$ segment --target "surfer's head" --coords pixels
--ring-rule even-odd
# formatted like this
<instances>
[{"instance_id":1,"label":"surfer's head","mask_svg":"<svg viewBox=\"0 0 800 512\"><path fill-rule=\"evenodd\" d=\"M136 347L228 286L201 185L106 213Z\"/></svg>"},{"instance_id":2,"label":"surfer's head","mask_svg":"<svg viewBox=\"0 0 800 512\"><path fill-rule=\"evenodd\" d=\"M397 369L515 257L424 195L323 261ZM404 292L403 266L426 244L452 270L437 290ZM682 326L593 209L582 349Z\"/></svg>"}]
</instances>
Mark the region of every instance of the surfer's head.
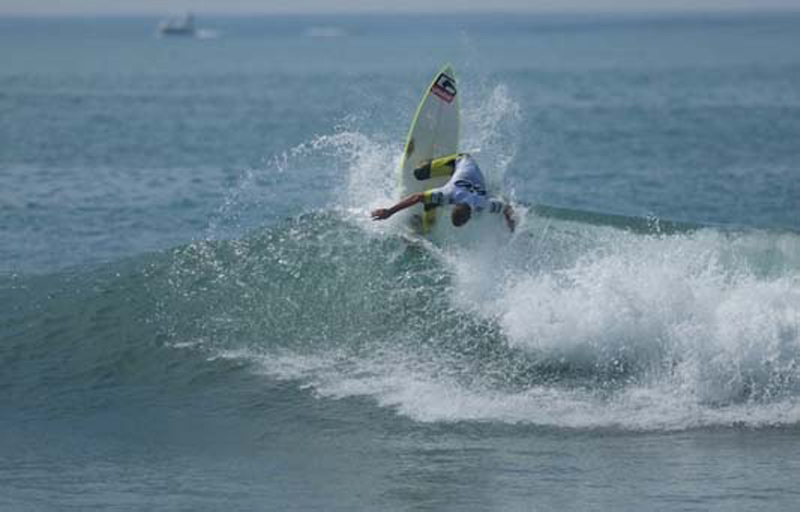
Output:
<instances>
[{"instance_id":1,"label":"surfer's head","mask_svg":"<svg viewBox=\"0 0 800 512\"><path fill-rule=\"evenodd\" d=\"M471 216L471 207L467 204L463 203L459 203L453 208L451 216L452 224L457 227L459 227L467 223Z\"/></svg>"}]
</instances>

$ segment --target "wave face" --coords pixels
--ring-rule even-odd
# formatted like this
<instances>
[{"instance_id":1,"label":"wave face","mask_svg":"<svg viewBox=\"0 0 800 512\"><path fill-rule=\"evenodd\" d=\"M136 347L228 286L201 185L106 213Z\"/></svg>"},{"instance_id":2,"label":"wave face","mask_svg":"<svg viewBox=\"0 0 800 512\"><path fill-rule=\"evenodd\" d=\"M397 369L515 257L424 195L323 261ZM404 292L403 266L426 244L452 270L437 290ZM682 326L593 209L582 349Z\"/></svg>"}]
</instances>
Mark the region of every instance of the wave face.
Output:
<instances>
[{"instance_id":1,"label":"wave face","mask_svg":"<svg viewBox=\"0 0 800 512\"><path fill-rule=\"evenodd\" d=\"M557 427L668 430L723 425L776 426L800 423L800 236L790 233L691 228L666 231L641 219L605 218L529 208L515 236L469 244L440 245L407 237L398 224L369 223L363 211L342 208L303 215L233 240L196 242L176 249L92 269L74 270L51 276L5 278L2 287L3 302L15 306L3 312L0 387L12 408L27 414L71 415L136 400L178 404L199 387L211 391L234 380L254 393L269 382L284 381L292 388L308 389L321 400L359 397L418 422L495 422Z\"/></svg>"}]
</instances>

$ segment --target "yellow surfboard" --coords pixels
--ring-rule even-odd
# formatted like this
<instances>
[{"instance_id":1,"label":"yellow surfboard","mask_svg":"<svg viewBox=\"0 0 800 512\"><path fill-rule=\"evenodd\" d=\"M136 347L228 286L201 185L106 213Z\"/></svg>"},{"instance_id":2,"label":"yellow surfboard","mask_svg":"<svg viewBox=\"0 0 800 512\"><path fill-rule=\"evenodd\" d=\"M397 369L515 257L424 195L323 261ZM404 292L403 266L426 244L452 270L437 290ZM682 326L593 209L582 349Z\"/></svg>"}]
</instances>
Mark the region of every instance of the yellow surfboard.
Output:
<instances>
[{"instance_id":1,"label":"yellow surfboard","mask_svg":"<svg viewBox=\"0 0 800 512\"><path fill-rule=\"evenodd\" d=\"M399 185L401 197L444 185L449 180L449 175L432 176L420 179L420 172L415 174L415 170L430 164L433 160L458 153L459 133L459 106L457 84L453 67L448 64L439 71L426 89L418 106L410 127L399 172L400 176ZM411 222L421 233L429 233L436 222L439 208L426 209L422 204L409 208Z\"/></svg>"}]
</instances>

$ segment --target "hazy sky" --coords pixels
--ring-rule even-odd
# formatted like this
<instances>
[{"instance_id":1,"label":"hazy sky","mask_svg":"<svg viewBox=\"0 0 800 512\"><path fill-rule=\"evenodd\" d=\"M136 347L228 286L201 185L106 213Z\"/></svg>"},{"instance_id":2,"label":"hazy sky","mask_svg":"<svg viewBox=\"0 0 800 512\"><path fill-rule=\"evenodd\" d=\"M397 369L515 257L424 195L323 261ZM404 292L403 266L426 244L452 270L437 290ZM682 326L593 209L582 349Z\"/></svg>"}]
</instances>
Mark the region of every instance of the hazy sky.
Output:
<instances>
[{"instance_id":1,"label":"hazy sky","mask_svg":"<svg viewBox=\"0 0 800 512\"><path fill-rule=\"evenodd\" d=\"M432 0L219 0L0 0L0 14L88 14L92 13L113 14L154 14L177 13L189 10L199 13L276 13L286 12L309 13L350 12L374 11L381 12L434 11L439 12L481 10L505 11L640 11L755 10L779 9L800 10L800 0Z\"/></svg>"}]
</instances>

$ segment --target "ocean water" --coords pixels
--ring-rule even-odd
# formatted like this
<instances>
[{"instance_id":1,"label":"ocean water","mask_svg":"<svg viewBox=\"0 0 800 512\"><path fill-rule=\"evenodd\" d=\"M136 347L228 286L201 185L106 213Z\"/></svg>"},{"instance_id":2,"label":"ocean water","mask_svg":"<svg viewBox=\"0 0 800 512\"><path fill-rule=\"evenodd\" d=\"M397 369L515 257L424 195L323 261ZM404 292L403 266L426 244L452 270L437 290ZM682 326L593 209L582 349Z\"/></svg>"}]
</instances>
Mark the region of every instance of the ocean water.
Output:
<instances>
[{"instance_id":1,"label":"ocean water","mask_svg":"<svg viewBox=\"0 0 800 512\"><path fill-rule=\"evenodd\" d=\"M0 510L792 510L800 499L800 190L800 14L352 16L204 17L199 39L157 38L157 18L0 18L0 478ZM400 221L371 222L368 211L396 200L395 173L413 111L426 84L445 61L454 64L460 83L463 147L475 152L493 191L514 201L521 221L514 235L476 221L461 240L410 239Z\"/></svg>"}]
</instances>

